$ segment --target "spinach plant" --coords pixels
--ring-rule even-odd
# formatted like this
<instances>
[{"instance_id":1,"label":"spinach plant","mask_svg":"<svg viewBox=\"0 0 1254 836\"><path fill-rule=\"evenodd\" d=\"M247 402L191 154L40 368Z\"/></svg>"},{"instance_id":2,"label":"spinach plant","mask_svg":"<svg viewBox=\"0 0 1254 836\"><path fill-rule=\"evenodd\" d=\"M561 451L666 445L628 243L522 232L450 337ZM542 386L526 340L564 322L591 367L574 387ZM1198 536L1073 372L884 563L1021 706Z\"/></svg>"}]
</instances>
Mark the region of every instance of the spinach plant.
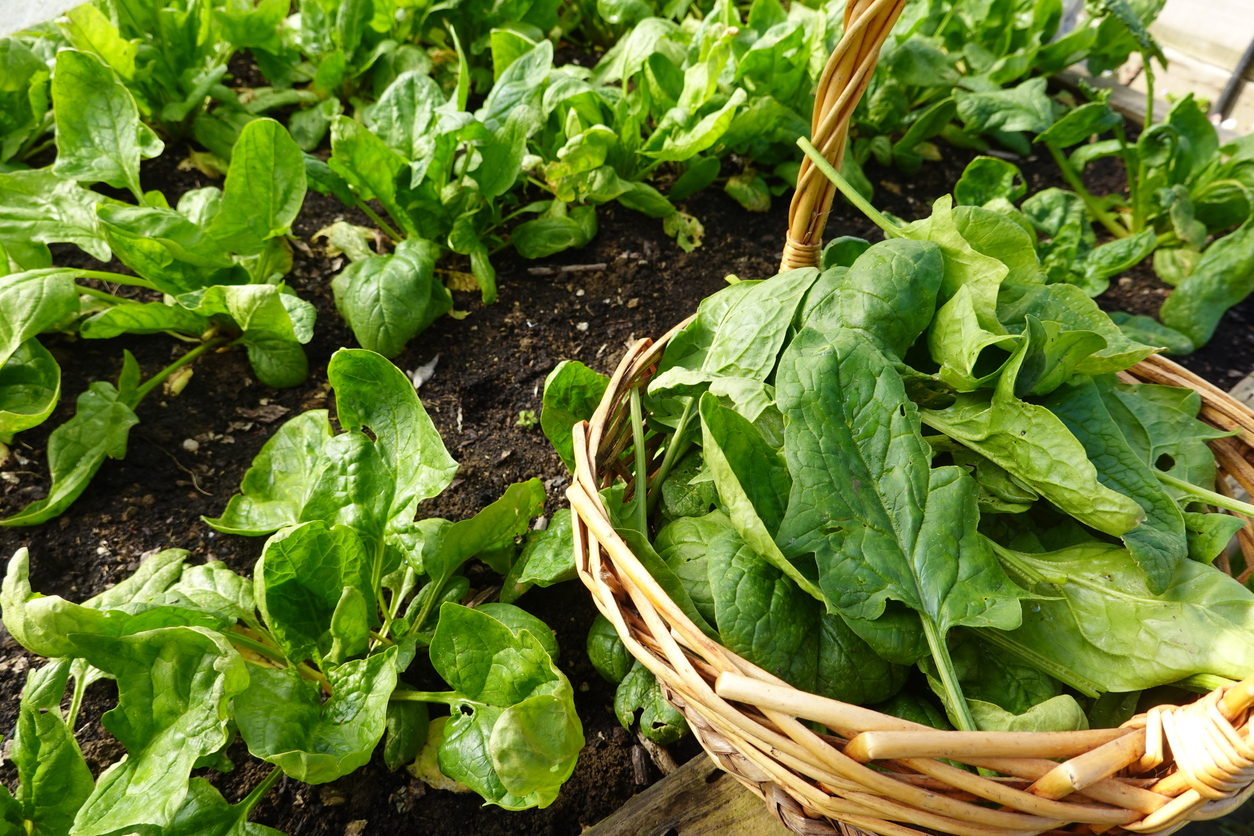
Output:
<instances>
[{"instance_id":1,"label":"spinach plant","mask_svg":"<svg viewBox=\"0 0 1254 836\"><path fill-rule=\"evenodd\" d=\"M208 521L222 532L270 536L249 580L218 562L188 566L184 550L167 550L148 559L128 580L82 604L36 595L28 583L29 559L24 549L11 558L0 598L4 624L18 641L51 662L29 676L14 753L21 781L17 795L0 800L6 826L97 834L152 828L171 833L198 833L207 827L248 829L247 815L280 776L317 785L364 767L382 740L384 760L392 770L412 762L428 738L429 704L448 705L452 712L433 738L442 772L507 810L549 805L572 770L583 740L570 683L554 664L557 651L551 630L512 604L459 605L471 586L461 567L474 556L505 575L515 564L516 542L543 507L544 493L538 479L516 485L468 521L414 520L417 504L447 488L457 470L406 376L377 353L341 349L327 367L342 432L334 433L326 410L309 411L286 422L263 448L222 517ZM104 721L128 753L93 782L70 731L85 687L104 675L118 680L119 705ZM232 768L223 751L238 733L253 755L275 767L242 802L229 806L207 782L190 776L194 767ZM450 686L450 691L418 691L401 678L421 657ZM75 681L68 715L58 708L70 677Z\"/></svg>"},{"instance_id":2,"label":"spinach plant","mask_svg":"<svg viewBox=\"0 0 1254 836\"><path fill-rule=\"evenodd\" d=\"M306 194L303 157L281 126L272 120L256 121L242 133L223 191L212 186L187 193L173 210L162 193L142 190L139 177L140 160L161 153L163 143L141 122L134 99L115 73L90 54L68 49L58 53L52 90L57 126L57 159L49 168L0 173L0 246L6 255L0 265L0 295L6 310L24 312L0 325L0 442L47 419L60 397L60 370L38 335L59 331L88 339L105 339L128 333L168 333L194 344L182 357L143 381L136 360L127 353L118 383L96 382L80 396L76 416L53 432L48 446L53 485L48 495L0 524L30 526L59 515L82 492L106 457L124 458L128 431L139 420L134 410L152 390L203 354L232 345L244 346L259 380L273 386L293 386L306 378L307 362L301 345L311 339L315 310L281 285L292 259L286 236ZM136 275L52 266L48 243L70 242L101 262L116 257ZM77 279L137 288L159 296L155 302L124 298ZM128 204L87 187L97 183L130 192L136 203Z\"/></svg>"}]
</instances>

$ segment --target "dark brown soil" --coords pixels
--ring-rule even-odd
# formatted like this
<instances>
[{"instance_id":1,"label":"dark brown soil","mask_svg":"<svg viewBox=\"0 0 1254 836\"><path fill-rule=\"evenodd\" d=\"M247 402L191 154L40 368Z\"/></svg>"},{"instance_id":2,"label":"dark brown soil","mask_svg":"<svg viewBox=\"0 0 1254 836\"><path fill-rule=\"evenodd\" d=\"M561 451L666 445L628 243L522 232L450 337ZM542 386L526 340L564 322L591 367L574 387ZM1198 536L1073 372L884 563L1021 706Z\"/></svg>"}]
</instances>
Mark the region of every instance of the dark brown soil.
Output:
<instances>
[{"instance_id":1,"label":"dark brown soil","mask_svg":"<svg viewBox=\"0 0 1254 836\"><path fill-rule=\"evenodd\" d=\"M788 212L784 198L763 215L750 215L715 188L688 200L686 209L705 224L705 244L689 255L662 233L661 223L618 207L599 210L600 233L589 246L535 264L507 254L496 259L500 300L486 308L473 293L455 293L455 308L468 314L462 321L446 317L411 343L395 363L408 371L440 354L438 367L419 393L461 469L455 485L421 511L457 520L472 515L516 481L539 476L548 490L547 513L562 507L569 475L538 429L518 427L519 412L539 409L544 377L561 359L577 359L608 374L633 339L661 335L722 285L725 274L764 279L776 271ZM30 547L34 589L80 601L130 574L146 551L169 547L189 549L191 564L218 558L242 573L251 569L263 540L216 534L199 517L220 514L259 448L288 416L329 405L325 366L336 347L356 345L331 302L330 279L342 264L325 256L313 233L340 218L369 226L367 218L311 191L294 231L304 244L288 282L320 312L314 339L308 347L311 377L300 387L279 391L255 382L241 350L202 358L189 387L176 398L155 393L140 407L125 461L107 461L83 496L59 519L31 529L0 529L0 553ZM528 592L521 602L555 628L562 650L561 665L574 685L588 743L571 780L550 809L513 814L482 805L478 797L430 790L404 772L389 773L379 757L353 775L322 788L282 780L257 809L253 819L293 835L342 834L351 823L365 821L372 834L575 834L606 816L639 790L631 770L634 739L619 727L611 712L613 689L594 672L582 647L595 610L580 585ZM72 415L74 399L94 380L117 380L124 348L134 353L148 376L186 348L163 335L99 342L50 342L63 370L64 401L50 421L20 438L4 471L0 516L7 516L47 492L46 441L50 430ZM932 200L949 190L971 155L951 150L943 163L927 164L916 177L868 166L879 206L909 220L927 213ZM123 750L100 726L100 716L117 698L111 683L93 685L78 723L85 752L97 770L118 759ZM11 735L25 669L37 661L0 631L0 730ZM144 170L144 187L164 189L172 204L183 191L211 182L197 172L177 171L179 149L172 148ZM238 742L230 750L235 772L208 775L232 802L244 796L268 770ZM872 224L843 204L834 207L827 235L851 234L878 239ZM1225 321L1213 345L1238 340L1247 352L1252 341L1245 320L1254 310L1246 304ZM1128 306L1155 291L1140 267L1107 301ZM1225 387L1232 366L1218 351L1185 362ZM1060 184L1047 158L1025 164L1032 188ZM594 271L535 276L527 268L604 263ZM680 761L696 753L691 740L675 748ZM83 258L68 248L57 253L64 264ZM5 764L0 779L12 787L15 771ZM486 574L472 578L479 587L492 583Z\"/></svg>"}]
</instances>

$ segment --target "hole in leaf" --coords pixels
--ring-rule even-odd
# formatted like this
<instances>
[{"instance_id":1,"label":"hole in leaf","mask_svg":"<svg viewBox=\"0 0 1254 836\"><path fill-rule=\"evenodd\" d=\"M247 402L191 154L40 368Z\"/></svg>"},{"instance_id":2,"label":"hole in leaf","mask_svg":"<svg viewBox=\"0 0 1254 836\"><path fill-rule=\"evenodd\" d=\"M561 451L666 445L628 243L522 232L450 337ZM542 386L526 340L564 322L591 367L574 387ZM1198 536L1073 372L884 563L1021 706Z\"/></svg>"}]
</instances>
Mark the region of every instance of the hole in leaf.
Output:
<instances>
[{"instance_id":1,"label":"hole in leaf","mask_svg":"<svg viewBox=\"0 0 1254 836\"><path fill-rule=\"evenodd\" d=\"M899 408L899 412L900 416L904 418L906 415L906 408L903 403Z\"/></svg>"},{"instance_id":2,"label":"hole in leaf","mask_svg":"<svg viewBox=\"0 0 1254 836\"><path fill-rule=\"evenodd\" d=\"M1004 365L1010 356L1009 352L997 345L991 345L984 348L980 353L973 367L973 377L982 378L994 373Z\"/></svg>"},{"instance_id":3,"label":"hole in leaf","mask_svg":"<svg viewBox=\"0 0 1254 836\"><path fill-rule=\"evenodd\" d=\"M473 716L474 710L470 707L466 705L462 705L460 708L461 713L468 716Z\"/></svg>"},{"instance_id":4,"label":"hole in leaf","mask_svg":"<svg viewBox=\"0 0 1254 836\"><path fill-rule=\"evenodd\" d=\"M1169 471L1175 467L1175 460L1171 455L1164 453L1159 456L1154 464L1156 468L1164 472Z\"/></svg>"}]
</instances>

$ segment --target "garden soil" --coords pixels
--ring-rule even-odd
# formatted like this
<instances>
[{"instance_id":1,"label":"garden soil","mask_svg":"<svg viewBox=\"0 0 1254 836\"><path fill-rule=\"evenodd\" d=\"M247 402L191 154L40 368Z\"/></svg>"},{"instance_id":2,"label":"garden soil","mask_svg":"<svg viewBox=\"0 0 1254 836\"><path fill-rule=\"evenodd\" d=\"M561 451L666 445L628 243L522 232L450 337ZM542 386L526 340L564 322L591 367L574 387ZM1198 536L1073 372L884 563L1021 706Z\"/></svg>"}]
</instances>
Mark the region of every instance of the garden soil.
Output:
<instances>
[{"instance_id":1,"label":"garden soil","mask_svg":"<svg viewBox=\"0 0 1254 836\"><path fill-rule=\"evenodd\" d=\"M562 359L576 359L609 374L632 340L662 335L733 274L743 279L767 278L776 271L787 217L787 194L762 215L747 213L715 187L688 200L684 208L705 225L704 244L692 253L681 252L656 221L617 207L598 209L600 232L589 246L534 263L505 252L497 256L499 302L485 307L473 292L454 292L459 319L445 316L394 360L406 372L439 358L420 395L461 470L451 488L421 508L419 516L470 517L517 481L539 476L548 492L547 514L563 507L569 475L539 430L519 416L540 410L544 378ZM124 461L107 460L89 488L63 516L37 528L0 528L0 553L30 548L33 588L79 602L132 573L147 553L164 548L187 549L190 564L219 559L238 572L250 571L264 540L215 533L200 517L220 515L258 450L285 420L307 409L335 409L325 370L335 349L356 344L334 307L329 280L344 264L313 233L340 219L368 226L367 218L311 191L293 231L299 240L289 284L319 309L307 382L296 388L275 391L254 380L242 349L201 358L189 386L178 396L155 392L140 407ZM355 775L315 787L282 779L254 812L253 820L296 836L375 834L573 836L602 819L662 774L612 715L613 686L600 679L586 658L583 641L596 613L587 592L575 582L527 593L519 602L554 627L561 647L560 665L573 682L587 741L573 777L550 808L516 813L483 806L477 795L433 790L403 770L391 774L378 755ZM94 380L117 380L125 348L150 376L187 347L160 334L94 342L51 339L48 344L63 368L63 403L43 427L21 435L0 472L0 515L6 516L44 495L48 487L45 447L49 431L72 415L74 400ZM868 165L878 206L908 220L925 215L932 200L950 190L971 154L947 148L941 162L927 162L915 177ZM1254 368L1254 301L1229 313L1211 345L1181 362L1226 389ZM117 698L111 682L92 685L76 729L89 762L97 773L124 753L99 722ZM10 741L25 671L39 663L0 629L0 732ZM1107 306L1154 314L1167 292L1145 263L1114 283ZM203 773L231 802L241 799L269 771L237 740L228 751L235 770ZM163 189L172 205L183 191L214 182L197 171L178 170L173 149L144 168L144 189ZM826 232L880 238L874 227L848 206L837 203ZM1061 184L1047 157L1022 163L1031 189ZM1102 161L1086 173L1098 191L1122 180L1118 161ZM443 687L416 662L404 677L418 687ZM90 260L68 246L57 251L58 263L88 267ZM471 567L472 593L493 585L493 575L482 567ZM680 762L698 753L690 738L671 748ZM14 787L16 772L5 762L0 780ZM647 778L640 783L632 760L646 765ZM134 288L108 288L124 296Z\"/></svg>"}]
</instances>

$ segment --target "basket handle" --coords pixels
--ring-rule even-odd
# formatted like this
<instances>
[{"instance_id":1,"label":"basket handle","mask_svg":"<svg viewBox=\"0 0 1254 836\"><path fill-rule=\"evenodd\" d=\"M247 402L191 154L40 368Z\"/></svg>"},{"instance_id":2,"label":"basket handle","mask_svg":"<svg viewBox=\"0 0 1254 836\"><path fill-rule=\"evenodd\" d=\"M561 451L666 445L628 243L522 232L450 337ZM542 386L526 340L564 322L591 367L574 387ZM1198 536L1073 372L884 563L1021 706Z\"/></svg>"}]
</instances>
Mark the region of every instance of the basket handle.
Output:
<instances>
[{"instance_id":1,"label":"basket handle","mask_svg":"<svg viewBox=\"0 0 1254 836\"><path fill-rule=\"evenodd\" d=\"M818 84L812 124L812 143L838 171L842 164L850 120L855 107L865 91L877 62L881 47L906 4L906 0L849 0L845 10L843 34L827 63ZM824 228L836 188L807 158L803 158L790 210L789 223L780 271L802 267L818 267Z\"/></svg>"}]
</instances>

